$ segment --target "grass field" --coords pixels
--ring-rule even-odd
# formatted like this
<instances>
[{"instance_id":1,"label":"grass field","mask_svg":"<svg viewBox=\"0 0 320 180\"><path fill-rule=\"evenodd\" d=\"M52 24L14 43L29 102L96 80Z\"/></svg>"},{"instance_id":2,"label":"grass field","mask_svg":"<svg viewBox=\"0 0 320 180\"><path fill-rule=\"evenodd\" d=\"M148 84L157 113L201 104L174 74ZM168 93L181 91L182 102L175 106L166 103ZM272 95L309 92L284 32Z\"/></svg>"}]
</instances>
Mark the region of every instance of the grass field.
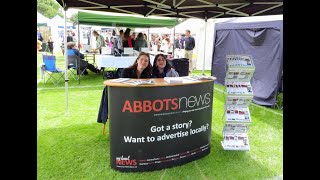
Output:
<instances>
[{"instance_id":1,"label":"grass field","mask_svg":"<svg viewBox=\"0 0 320 180\"><path fill-rule=\"evenodd\" d=\"M188 163L184 165L152 172L136 173L123 173L110 169L109 138L108 133L102 136L102 125L96 122L101 97L104 86L102 76L97 75L89 71L89 75L82 78L80 86L76 80L70 79L69 84L69 115L65 114L66 110L65 101L65 90L63 81L55 87L50 81L46 84L39 80L37 92L37 179L133 179L251 179L282 179L283 169L283 116L281 110L263 107L252 103L250 106L251 117L253 122L248 133L251 151L224 151L220 143L222 139L222 131L224 124L224 120L222 119L224 102L223 86L215 85L214 89L212 123L211 154L199 160ZM64 62L62 54L57 54L57 62L58 66L64 69ZM38 68L43 58L38 53ZM194 74L200 74L202 71L195 71ZM210 75L210 71L206 71L206 74ZM108 122L105 127L108 131ZM40 74L38 69L38 80Z\"/></svg>"}]
</instances>

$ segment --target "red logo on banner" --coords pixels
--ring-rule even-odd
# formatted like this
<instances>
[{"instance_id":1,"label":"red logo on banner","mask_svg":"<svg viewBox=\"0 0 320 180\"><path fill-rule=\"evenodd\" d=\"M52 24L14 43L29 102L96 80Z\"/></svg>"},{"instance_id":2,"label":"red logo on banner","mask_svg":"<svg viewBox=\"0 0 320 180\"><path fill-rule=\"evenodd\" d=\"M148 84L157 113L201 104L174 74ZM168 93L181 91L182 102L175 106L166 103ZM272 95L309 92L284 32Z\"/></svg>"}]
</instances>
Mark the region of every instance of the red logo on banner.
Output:
<instances>
[{"instance_id":1,"label":"red logo on banner","mask_svg":"<svg viewBox=\"0 0 320 180\"><path fill-rule=\"evenodd\" d=\"M116 165L125 166L133 166L137 165L136 159L131 159L130 161L130 156L126 157L120 156L122 157L116 157Z\"/></svg>"},{"instance_id":2,"label":"red logo on banner","mask_svg":"<svg viewBox=\"0 0 320 180\"><path fill-rule=\"evenodd\" d=\"M153 111L154 112L168 111L173 110L173 111L181 109L187 109L199 107L207 105L211 103L212 98L210 93L206 93L206 94L195 96L184 97L176 98L168 99L170 98L164 99L157 99L152 101L150 100L135 100L131 101L127 100L124 103L122 110L122 112L139 113L143 112L144 113Z\"/></svg>"}]
</instances>

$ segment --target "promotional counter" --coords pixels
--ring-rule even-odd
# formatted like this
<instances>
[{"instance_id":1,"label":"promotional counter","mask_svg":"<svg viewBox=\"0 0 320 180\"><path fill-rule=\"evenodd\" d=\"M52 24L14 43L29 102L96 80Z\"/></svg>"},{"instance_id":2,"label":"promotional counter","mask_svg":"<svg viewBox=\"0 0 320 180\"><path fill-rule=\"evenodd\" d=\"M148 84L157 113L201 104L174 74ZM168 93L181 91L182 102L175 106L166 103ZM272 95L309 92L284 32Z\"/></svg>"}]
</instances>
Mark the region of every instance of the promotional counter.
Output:
<instances>
[{"instance_id":1,"label":"promotional counter","mask_svg":"<svg viewBox=\"0 0 320 180\"><path fill-rule=\"evenodd\" d=\"M211 128L213 95L213 80L202 80L197 82L193 82L178 84L169 84L161 78L152 79L155 83L151 85L142 85L134 86L121 83L113 82L109 80L104 82L108 88L110 151L110 160L111 168L124 172L156 170L184 164L203 157L210 153Z\"/></svg>"}]
</instances>

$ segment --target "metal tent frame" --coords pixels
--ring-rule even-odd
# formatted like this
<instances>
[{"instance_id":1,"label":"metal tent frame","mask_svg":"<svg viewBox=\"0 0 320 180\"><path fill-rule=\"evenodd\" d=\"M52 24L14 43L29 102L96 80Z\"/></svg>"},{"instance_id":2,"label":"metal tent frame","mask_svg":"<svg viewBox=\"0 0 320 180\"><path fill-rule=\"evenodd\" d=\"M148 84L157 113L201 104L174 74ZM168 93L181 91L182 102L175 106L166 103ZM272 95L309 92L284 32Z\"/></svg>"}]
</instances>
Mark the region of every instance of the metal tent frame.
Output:
<instances>
[{"instance_id":1,"label":"metal tent frame","mask_svg":"<svg viewBox=\"0 0 320 180\"><path fill-rule=\"evenodd\" d=\"M197 18L204 19L205 25L205 33L206 31L207 19L217 18L238 17L242 17L262 15L275 15L283 13L283 0L187 0L127 0L115 1L93 0L56 0L63 8L65 12L65 28L66 26L66 12L68 8L73 8L77 9L99 11L123 13L130 14L141 15L145 17L153 15L158 16L181 18ZM68 76L65 77L67 105L66 109L68 114ZM204 75L205 60L204 56L203 63L203 68L202 72ZM67 67L67 53L65 53L66 69ZM66 28L65 30L65 41L66 41ZM67 43L65 43L65 50ZM206 51L204 47L204 52Z\"/></svg>"}]
</instances>

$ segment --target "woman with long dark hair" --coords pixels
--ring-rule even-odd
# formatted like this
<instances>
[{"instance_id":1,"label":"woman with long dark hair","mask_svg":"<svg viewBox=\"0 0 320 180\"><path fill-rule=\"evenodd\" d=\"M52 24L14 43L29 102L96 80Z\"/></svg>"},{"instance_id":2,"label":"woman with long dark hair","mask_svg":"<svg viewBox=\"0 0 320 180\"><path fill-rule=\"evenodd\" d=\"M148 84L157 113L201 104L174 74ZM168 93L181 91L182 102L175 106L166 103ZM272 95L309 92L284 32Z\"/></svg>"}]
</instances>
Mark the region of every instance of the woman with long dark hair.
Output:
<instances>
[{"instance_id":1,"label":"woman with long dark hair","mask_svg":"<svg viewBox=\"0 0 320 180\"><path fill-rule=\"evenodd\" d=\"M179 77L179 75L171 66L166 58L163 54L157 54L155 57L152 69L152 77L155 78L173 77Z\"/></svg>"},{"instance_id":2,"label":"woman with long dark hair","mask_svg":"<svg viewBox=\"0 0 320 180\"><path fill-rule=\"evenodd\" d=\"M133 40L130 35L130 33L131 29L129 28L127 28L124 33L123 46L124 47L134 47L133 41L131 40Z\"/></svg>"},{"instance_id":3,"label":"woman with long dark hair","mask_svg":"<svg viewBox=\"0 0 320 180\"><path fill-rule=\"evenodd\" d=\"M149 54L144 52L140 52L140 53L134 63L134 64L127 68L123 69L121 76L121 78L151 78L151 71L152 67L150 62L150 58Z\"/></svg>"}]
</instances>

